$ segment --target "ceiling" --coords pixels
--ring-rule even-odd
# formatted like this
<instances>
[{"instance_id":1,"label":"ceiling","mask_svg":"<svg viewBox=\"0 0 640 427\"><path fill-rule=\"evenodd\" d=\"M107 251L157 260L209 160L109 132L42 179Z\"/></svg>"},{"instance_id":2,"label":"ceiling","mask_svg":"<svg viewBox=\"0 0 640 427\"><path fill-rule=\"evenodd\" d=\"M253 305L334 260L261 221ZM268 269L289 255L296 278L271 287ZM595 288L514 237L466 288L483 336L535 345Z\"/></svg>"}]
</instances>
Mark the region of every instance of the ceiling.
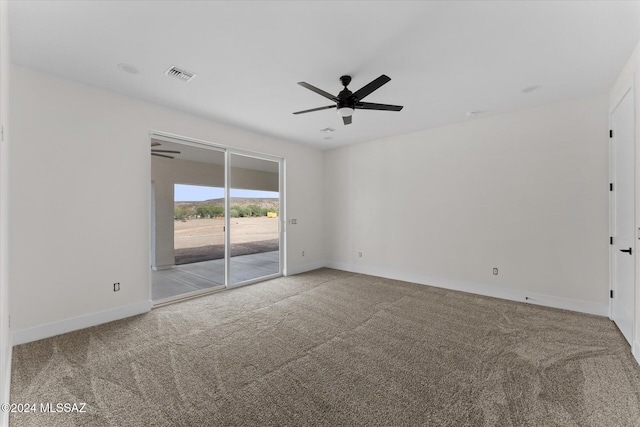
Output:
<instances>
[{"instance_id":1,"label":"ceiling","mask_svg":"<svg viewBox=\"0 0 640 427\"><path fill-rule=\"evenodd\" d=\"M16 63L267 135L324 149L470 120L465 113L478 110L479 117L607 92L640 38L640 3L636 1L599 1L352 1L196 1L50 1L10 1L12 58ZM369 102L405 105L401 112L355 110L352 124L345 127L334 109L293 116L294 111L329 105L330 101L296 84L302 80L336 95L342 88L338 78L345 73L354 77L349 87L353 92L384 73L393 79L365 100ZM163 74L172 64L198 74L189 84ZM121 63L133 65L139 72L133 75L118 68ZM329 134L319 131L329 126L336 131ZM537 89L524 94L523 89L537 85Z\"/></svg>"}]
</instances>

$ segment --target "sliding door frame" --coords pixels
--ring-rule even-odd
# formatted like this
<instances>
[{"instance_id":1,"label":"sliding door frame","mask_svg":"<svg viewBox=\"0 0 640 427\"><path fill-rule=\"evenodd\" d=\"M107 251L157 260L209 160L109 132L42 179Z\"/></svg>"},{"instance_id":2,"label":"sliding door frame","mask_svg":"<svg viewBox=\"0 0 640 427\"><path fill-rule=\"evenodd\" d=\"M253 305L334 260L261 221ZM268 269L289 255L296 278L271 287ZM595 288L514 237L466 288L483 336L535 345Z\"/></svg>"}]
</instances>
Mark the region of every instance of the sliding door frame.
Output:
<instances>
[{"instance_id":1,"label":"sliding door frame","mask_svg":"<svg viewBox=\"0 0 640 427\"><path fill-rule=\"evenodd\" d=\"M168 142L190 146L224 153L225 159L224 165L225 183L225 207L224 231L225 257L225 282L223 287L196 291L174 297L161 300L157 303L153 302L156 307L221 291L248 285L282 276L286 271L286 248L285 227L286 221L285 186L285 158L279 156L235 148L221 144L211 142L158 131L150 130L149 135L149 140L154 139L164 140ZM230 216L231 156L232 154L263 160L277 162L279 175L279 215L278 219L279 253L279 269L277 273L233 284L231 282L230 269L231 265ZM147 170L149 190L149 198L153 197L153 190L151 178L151 152L149 149L149 165ZM152 301L152 277L149 273L149 297ZM151 264L151 244L154 237L150 235L149 242L149 260ZM150 208L156 204L152 201Z\"/></svg>"}]
</instances>

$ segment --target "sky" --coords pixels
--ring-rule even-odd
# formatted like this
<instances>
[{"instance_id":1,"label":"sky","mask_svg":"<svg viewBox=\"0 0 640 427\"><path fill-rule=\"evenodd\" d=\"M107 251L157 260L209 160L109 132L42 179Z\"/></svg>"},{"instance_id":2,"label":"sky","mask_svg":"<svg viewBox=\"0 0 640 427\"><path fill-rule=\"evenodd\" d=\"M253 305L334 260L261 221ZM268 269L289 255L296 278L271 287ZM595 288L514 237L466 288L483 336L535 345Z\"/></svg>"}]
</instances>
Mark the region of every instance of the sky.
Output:
<instances>
[{"instance_id":1,"label":"sky","mask_svg":"<svg viewBox=\"0 0 640 427\"><path fill-rule=\"evenodd\" d=\"M213 199L224 198L224 188L175 184L174 189L174 201L178 202L191 201L203 201ZM236 189L231 189L230 193L231 197L256 198L279 198L279 192L260 191Z\"/></svg>"}]
</instances>

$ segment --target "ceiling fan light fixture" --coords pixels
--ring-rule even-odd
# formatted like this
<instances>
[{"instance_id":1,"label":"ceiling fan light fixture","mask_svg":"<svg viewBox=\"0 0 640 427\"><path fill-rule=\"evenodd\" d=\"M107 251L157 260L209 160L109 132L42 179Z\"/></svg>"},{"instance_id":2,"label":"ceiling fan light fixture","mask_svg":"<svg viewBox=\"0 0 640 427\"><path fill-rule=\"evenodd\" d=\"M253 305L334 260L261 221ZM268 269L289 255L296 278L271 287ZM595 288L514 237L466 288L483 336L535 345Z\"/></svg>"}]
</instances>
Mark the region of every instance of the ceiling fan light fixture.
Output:
<instances>
[{"instance_id":1,"label":"ceiling fan light fixture","mask_svg":"<svg viewBox=\"0 0 640 427\"><path fill-rule=\"evenodd\" d=\"M354 109L349 107L342 107L337 110L338 114L343 117L349 117L353 115Z\"/></svg>"}]
</instances>

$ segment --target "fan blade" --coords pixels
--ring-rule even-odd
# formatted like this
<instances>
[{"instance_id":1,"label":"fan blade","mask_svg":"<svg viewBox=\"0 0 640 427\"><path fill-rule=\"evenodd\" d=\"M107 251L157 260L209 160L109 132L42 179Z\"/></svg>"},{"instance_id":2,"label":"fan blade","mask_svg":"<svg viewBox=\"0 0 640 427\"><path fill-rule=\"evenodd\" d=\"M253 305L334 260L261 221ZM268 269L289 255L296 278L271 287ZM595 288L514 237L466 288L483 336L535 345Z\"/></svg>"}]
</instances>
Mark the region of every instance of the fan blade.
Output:
<instances>
[{"instance_id":1,"label":"fan blade","mask_svg":"<svg viewBox=\"0 0 640 427\"><path fill-rule=\"evenodd\" d=\"M174 157L161 154L153 153L152 151L151 155L154 156L162 157L172 159L174 159Z\"/></svg>"},{"instance_id":2,"label":"fan blade","mask_svg":"<svg viewBox=\"0 0 640 427\"><path fill-rule=\"evenodd\" d=\"M391 80L388 76L382 75L371 82L355 92L352 96L358 100L361 100Z\"/></svg>"},{"instance_id":3,"label":"fan blade","mask_svg":"<svg viewBox=\"0 0 640 427\"><path fill-rule=\"evenodd\" d=\"M379 110L394 111L401 111L403 108L403 106L391 105L386 104L382 104L363 102L359 102L355 104L354 108L357 109Z\"/></svg>"},{"instance_id":4,"label":"fan blade","mask_svg":"<svg viewBox=\"0 0 640 427\"><path fill-rule=\"evenodd\" d=\"M167 153L180 154L180 151L170 150L165 150L153 149L150 151L157 153Z\"/></svg>"},{"instance_id":5,"label":"fan blade","mask_svg":"<svg viewBox=\"0 0 640 427\"><path fill-rule=\"evenodd\" d=\"M152 141L151 144L152 148L154 146L160 146L161 144L161 143L154 141Z\"/></svg>"},{"instance_id":6,"label":"fan blade","mask_svg":"<svg viewBox=\"0 0 640 427\"><path fill-rule=\"evenodd\" d=\"M332 105L330 106L320 107L312 109L295 112L292 114L299 114L317 111L334 108L336 108L336 105Z\"/></svg>"},{"instance_id":7,"label":"fan blade","mask_svg":"<svg viewBox=\"0 0 640 427\"><path fill-rule=\"evenodd\" d=\"M343 116L343 119L344 125L347 125L352 123L352 116Z\"/></svg>"},{"instance_id":8,"label":"fan blade","mask_svg":"<svg viewBox=\"0 0 640 427\"><path fill-rule=\"evenodd\" d=\"M329 93L309 84L305 82L298 82L298 84L316 93L329 99L333 101L337 101L337 97Z\"/></svg>"}]
</instances>

